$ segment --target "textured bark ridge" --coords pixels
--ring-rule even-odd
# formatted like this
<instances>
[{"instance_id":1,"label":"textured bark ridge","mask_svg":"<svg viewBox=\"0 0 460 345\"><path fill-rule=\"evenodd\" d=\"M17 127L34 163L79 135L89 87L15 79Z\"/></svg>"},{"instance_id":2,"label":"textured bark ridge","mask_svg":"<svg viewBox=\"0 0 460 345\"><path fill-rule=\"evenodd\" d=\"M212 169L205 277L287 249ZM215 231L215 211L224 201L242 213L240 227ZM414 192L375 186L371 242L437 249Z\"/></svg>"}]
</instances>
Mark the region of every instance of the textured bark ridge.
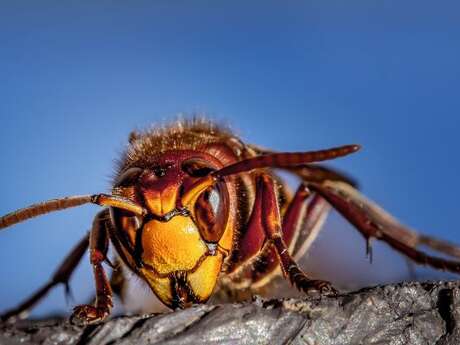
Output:
<instances>
[{"instance_id":1,"label":"textured bark ridge","mask_svg":"<svg viewBox=\"0 0 460 345\"><path fill-rule=\"evenodd\" d=\"M112 344L301 344L341 345L350 344L460 344L460 282L439 282L435 283L406 283L365 289L335 297L275 300L265 301L258 299L244 304L203 305L184 310L158 315L132 316L118 317L102 324L84 327L74 326L63 320L53 321L25 321L14 325L0 324L0 345L37 344L55 345L60 344L89 344L93 345Z\"/></svg>"}]
</instances>

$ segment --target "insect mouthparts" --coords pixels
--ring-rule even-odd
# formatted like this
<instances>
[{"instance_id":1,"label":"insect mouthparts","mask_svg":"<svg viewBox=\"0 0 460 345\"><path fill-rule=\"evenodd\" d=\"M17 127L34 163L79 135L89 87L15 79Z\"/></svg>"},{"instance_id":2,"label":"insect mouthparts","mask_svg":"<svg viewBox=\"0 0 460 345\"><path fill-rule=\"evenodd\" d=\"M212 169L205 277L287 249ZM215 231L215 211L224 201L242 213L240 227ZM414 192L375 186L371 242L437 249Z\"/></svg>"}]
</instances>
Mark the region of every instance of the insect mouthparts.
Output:
<instances>
[{"instance_id":1,"label":"insect mouthparts","mask_svg":"<svg viewBox=\"0 0 460 345\"><path fill-rule=\"evenodd\" d=\"M147 214L146 217L146 221L151 220L156 220L162 222L167 222L176 216L182 216L186 217L190 216L190 212L186 207L182 207L180 208L176 208L165 214L161 216L151 213Z\"/></svg>"}]
</instances>

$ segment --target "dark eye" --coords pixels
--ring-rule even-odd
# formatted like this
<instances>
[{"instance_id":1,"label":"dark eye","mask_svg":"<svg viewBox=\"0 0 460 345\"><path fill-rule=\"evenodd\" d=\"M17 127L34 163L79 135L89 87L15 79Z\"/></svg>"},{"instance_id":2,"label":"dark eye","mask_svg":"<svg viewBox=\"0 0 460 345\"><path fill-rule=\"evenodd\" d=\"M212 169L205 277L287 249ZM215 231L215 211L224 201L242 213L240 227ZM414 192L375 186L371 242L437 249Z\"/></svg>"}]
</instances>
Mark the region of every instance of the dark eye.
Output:
<instances>
[{"instance_id":1,"label":"dark eye","mask_svg":"<svg viewBox=\"0 0 460 345\"><path fill-rule=\"evenodd\" d=\"M202 177L206 176L212 172L216 170L215 169L209 166L209 165L206 161L197 159L196 159L186 161L182 164L182 168L184 172L186 172L189 176L194 177Z\"/></svg>"},{"instance_id":2,"label":"dark eye","mask_svg":"<svg viewBox=\"0 0 460 345\"><path fill-rule=\"evenodd\" d=\"M137 180L142 173L143 169L135 167L131 167L133 168L129 168L123 172L116 178L115 182L114 187L121 187L133 185Z\"/></svg>"},{"instance_id":3,"label":"dark eye","mask_svg":"<svg viewBox=\"0 0 460 345\"><path fill-rule=\"evenodd\" d=\"M217 242L222 235L224 228L219 222L219 221L223 214L221 195L217 188L210 188L201 194L196 203L194 212L197 224L201 234L206 241L213 242Z\"/></svg>"}]
</instances>

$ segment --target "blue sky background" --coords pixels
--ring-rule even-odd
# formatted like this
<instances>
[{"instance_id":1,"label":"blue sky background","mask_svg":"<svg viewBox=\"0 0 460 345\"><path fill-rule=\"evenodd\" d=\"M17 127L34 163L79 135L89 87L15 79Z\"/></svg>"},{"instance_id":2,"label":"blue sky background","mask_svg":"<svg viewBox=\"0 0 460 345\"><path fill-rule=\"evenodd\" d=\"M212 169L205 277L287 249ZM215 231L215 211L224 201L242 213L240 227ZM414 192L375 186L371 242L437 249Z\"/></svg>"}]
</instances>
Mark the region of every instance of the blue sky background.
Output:
<instances>
[{"instance_id":1,"label":"blue sky background","mask_svg":"<svg viewBox=\"0 0 460 345\"><path fill-rule=\"evenodd\" d=\"M0 154L2 159L0 215L37 201L60 196L107 191L115 157L123 150L129 131L173 118L179 113L206 112L210 117L229 122L245 140L282 151L310 150L351 143L361 143L363 151L333 164L359 178L365 193L412 227L460 243L458 220L459 207L460 143L460 30L458 1L362 1L258 1L248 2L175 1L98 2L70 1L0 1ZM0 234L0 310L13 306L47 278L65 254L90 226L96 207L87 206L22 223ZM324 278L334 280L334 270L348 273L351 280L364 278L368 284L407 278L405 263L384 246L377 246L372 267L364 260L364 241L335 214L314 251L308 268L314 271L324 264ZM83 302L94 288L86 258L72 282L77 302ZM60 287L33 314L70 310ZM447 275L427 270L419 270L420 277L439 278Z\"/></svg>"}]
</instances>

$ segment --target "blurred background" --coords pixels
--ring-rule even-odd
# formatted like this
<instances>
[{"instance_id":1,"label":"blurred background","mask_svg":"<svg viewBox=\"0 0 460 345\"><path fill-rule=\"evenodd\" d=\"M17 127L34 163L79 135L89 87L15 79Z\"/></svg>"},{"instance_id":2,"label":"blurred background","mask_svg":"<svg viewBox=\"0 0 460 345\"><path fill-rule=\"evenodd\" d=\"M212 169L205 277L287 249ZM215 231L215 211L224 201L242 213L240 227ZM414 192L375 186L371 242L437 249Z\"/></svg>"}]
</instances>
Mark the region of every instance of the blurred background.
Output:
<instances>
[{"instance_id":1,"label":"blurred background","mask_svg":"<svg viewBox=\"0 0 460 345\"><path fill-rule=\"evenodd\" d=\"M459 207L460 143L460 30L458 1L358 1L259 1L245 2L177 1L95 2L69 1L0 1L0 129L1 185L0 214L43 200L61 196L109 191L114 161L125 148L129 131L174 119L179 114L202 113L231 125L244 140L281 151L311 150L352 143L363 144L361 153L335 161L332 165L350 173L360 181L364 193L411 227L460 244L458 220ZM0 233L0 311L14 306L47 280L66 253L88 230L97 207L85 206L28 221ZM375 244L373 265L365 257L365 243L361 236L334 212L304 264L305 269L325 279L360 286L411 279L404 259L385 245ZM69 312L75 303L85 302L94 291L90 267L86 256L71 282L76 301L67 305L61 286L33 311L33 316ZM452 279L456 276L423 268L416 268L417 279Z\"/></svg>"}]
</instances>

